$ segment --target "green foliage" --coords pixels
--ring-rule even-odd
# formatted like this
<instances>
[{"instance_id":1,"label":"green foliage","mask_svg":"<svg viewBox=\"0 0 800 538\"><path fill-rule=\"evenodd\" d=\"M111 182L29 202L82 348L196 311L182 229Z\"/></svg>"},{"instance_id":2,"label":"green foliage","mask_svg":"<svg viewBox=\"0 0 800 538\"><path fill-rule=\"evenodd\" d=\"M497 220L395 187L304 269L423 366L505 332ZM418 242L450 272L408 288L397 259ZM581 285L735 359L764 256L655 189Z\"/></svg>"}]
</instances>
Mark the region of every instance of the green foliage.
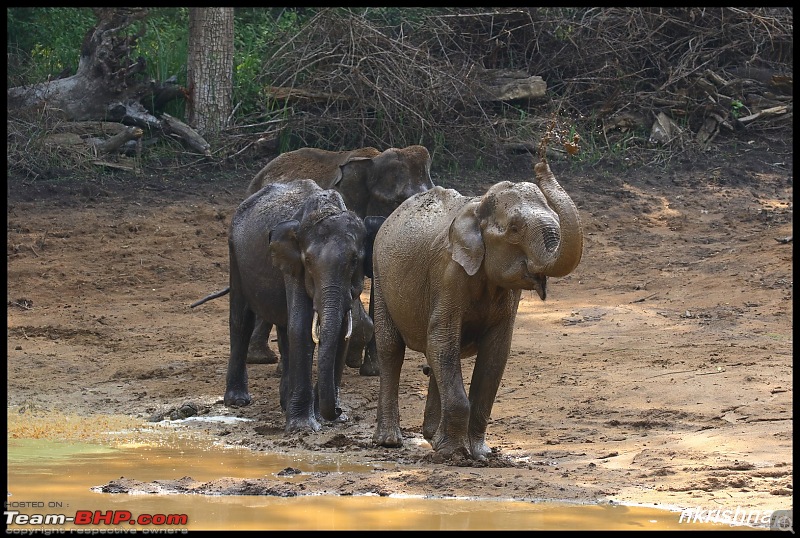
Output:
<instances>
[{"instance_id":1,"label":"green foliage","mask_svg":"<svg viewBox=\"0 0 800 538\"><path fill-rule=\"evenodd\" d=\"M186 66L188 51L188 8L150 8L148 15L145 20L146 30L143 36L138 39L136 53L142 56L146 62L148 76L156 80L165 80L172 76L178 76L178 82L183 85L186 83Z\"/></svg>"},{"instance_id":2,"label":"green foliage","mask_svg":"<svg viewBox=\"0 0 800 538\"><path fill-rule=\"evenodd\" d=\"M7 8L7 45L9 60L7 79L9 87L40 82L65 71L72 75L77 69L82 41L88 31L95 25L95 16L90 8L49 7L45 8Z\"/></svg>"},{"instance_id":3,"label":"green foliage","mask_svg":"<svg viewBox=\"0 0 800 538\"><path fill-rule=\"evenodd\" d=\"M731 103L731 115L735 118L739 118L741 113L741 109L745 106L741 101L737 100L733 100Z\"/></svg>"},{"instance_id":4,"label":"green foliage","mask_svg":"<svg viewBox=\"0 0 800 538\"><path fill-rule=\"evenodd\" d=\"M240 116L247 116L283 108L283 104L270 99L266 96L264 85L260 80L264 62L283 43L282 36L291 35L308 15L299 10L286 8L236 8L235 15L233 97L234 103L240 105L236 113Z\"/></svg>"}]
</instances>

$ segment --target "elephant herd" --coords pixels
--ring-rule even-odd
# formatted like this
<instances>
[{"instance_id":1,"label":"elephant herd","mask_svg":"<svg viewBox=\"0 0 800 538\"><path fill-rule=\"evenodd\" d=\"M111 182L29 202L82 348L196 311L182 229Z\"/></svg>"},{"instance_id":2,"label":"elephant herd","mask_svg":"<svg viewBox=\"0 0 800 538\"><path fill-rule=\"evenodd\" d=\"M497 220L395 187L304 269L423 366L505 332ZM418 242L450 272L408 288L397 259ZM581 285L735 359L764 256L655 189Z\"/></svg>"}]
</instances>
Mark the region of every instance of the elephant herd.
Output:
<instances>
[{"instance_id":1,"label":"elephant herd","mask_svg":"<svg viewBox=\"0 0 800 538\"><path fill-rule=\"evenodd\" d=\"M280 404L286 416L285 432L318 431L323 423L344 421L339 392L344 366L359 367L361 375L380 375L375 445L390 447L402 446L398 393L402 365L406 348L425 354L430 374L422 433L437 453L484 460L491 451L484 440L488 421L510 351L514 323L522 290L534 290L545 300L547 277L562 277L573 271L582 257L583 233L577 208L555 178L546 162L535 163L532 182L498 182L482 196L468 197L433 184L430 174L431 158L427 148L418 145L381 151L371 147L339 152L305 148L281 154L266 165L249 184L246 198L234 212L229 229L230 286L193 303L192 307L230 293L230 352L224 401L228 407L250 404L246 363L278 361L267 340L274 326L280 358ZM462 358L476 356L469 393L465 390L461 368ZM365 277L371 281L369 312L365 312L360 298ZM317 354L316 384L312 369L315 350Z\"/></svg>"}]
</instances>

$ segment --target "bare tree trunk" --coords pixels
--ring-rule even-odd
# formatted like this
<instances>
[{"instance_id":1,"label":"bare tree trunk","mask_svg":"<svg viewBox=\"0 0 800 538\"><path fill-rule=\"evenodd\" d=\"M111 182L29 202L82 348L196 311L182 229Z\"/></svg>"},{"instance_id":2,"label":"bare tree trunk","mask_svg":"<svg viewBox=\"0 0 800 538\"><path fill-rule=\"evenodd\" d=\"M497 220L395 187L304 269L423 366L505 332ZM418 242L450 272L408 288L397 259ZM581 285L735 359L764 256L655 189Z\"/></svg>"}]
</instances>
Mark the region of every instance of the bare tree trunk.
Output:
<instances>
[{"instance_id":1,"label":"bare tree trunk","mask_svg":"<svg viewBox=\"0 0 800 538\"><path fill-rule=\"evenodd\" d=\"M215 134L225 127L231 113L232 104L234 37L234 8L212 8L189 8L189 53L187 75L190 94L187 114L188 122L202 134Z\"/></svg>"}]
</instances>

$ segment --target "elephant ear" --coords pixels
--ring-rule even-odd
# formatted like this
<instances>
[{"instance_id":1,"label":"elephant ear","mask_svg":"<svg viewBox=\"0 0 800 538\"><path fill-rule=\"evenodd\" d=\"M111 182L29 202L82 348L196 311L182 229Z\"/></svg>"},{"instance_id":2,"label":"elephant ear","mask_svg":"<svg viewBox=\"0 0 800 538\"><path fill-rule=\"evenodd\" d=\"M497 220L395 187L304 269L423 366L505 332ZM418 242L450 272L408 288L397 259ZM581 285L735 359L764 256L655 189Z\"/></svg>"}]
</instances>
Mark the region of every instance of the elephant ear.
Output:
<instances>
[{"instance_id":1,"label":"elephant ear","mask_svg":"<svg viewBox=\"0 0 800 538\"><path fill-rule=\"evenodd\" d=\"M359 176L363 176L366 172L366 168L372 164L372 157L351 157L346 161L339 165L332 186L334 188L339 186L345 176L345 169L349 167L355 170Z\"/></svg>"},{"instance_id":2,"label":"elephant ear","mask_svg":"<svg viewBox=\"0 0 800 538\"><path fill-rule=\"evenodd\" d=\"M373 267L372 258L374 241L377 233L380 227L385 220L385 217L379 216L369 216L364 219L365 226L367 233L365 240L364 274L367 278L373 278Z\"/></svg>"},{"instance_id":3,"label":"elephant ear","mask_svg":"<svg viewBox=\"0 0 800 538\"><path fill-rule=\"evenodd\" d=\"M302 257L297 235L299 224L298 220L288 220L280 223L271 230L269 234L269 248L273 265L285 273L297 277L302 275L303 269Z\"/></svg>"},{"instance_id":4,"label":"elephant ear","mask_svg":"<svg viewBox=\"0 0 800 538\"><path fill-rule=\"evenodd\" d=\"M453 260L463 267L468 275L472 276L478 271L483 261L485 250L481 230L480 219L477 213L478 202L470 202L460 211L456 215L451 223L447 232L447 240L446 244Z\"/></svg>"}]
</instances>

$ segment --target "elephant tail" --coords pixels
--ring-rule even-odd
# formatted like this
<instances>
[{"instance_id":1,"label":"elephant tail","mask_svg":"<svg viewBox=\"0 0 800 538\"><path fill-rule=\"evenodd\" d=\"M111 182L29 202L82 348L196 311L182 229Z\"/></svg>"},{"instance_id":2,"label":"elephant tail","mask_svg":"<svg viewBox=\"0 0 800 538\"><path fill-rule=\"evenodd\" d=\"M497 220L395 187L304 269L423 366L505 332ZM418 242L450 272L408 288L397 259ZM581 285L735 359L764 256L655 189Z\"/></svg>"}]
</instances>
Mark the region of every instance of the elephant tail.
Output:
<instances>
[{"instance_id":1,"label":"elephant tail","mask_svg":"<svg viewBox=\"0 0 800 538\"><path fill-rule=\"evenodd\" d=\"M225 295L230 292L230 287L226 287L225 289L215 292L191 304L189 307L194 308L208 301Z\"/></svg>"}]
</instances>

